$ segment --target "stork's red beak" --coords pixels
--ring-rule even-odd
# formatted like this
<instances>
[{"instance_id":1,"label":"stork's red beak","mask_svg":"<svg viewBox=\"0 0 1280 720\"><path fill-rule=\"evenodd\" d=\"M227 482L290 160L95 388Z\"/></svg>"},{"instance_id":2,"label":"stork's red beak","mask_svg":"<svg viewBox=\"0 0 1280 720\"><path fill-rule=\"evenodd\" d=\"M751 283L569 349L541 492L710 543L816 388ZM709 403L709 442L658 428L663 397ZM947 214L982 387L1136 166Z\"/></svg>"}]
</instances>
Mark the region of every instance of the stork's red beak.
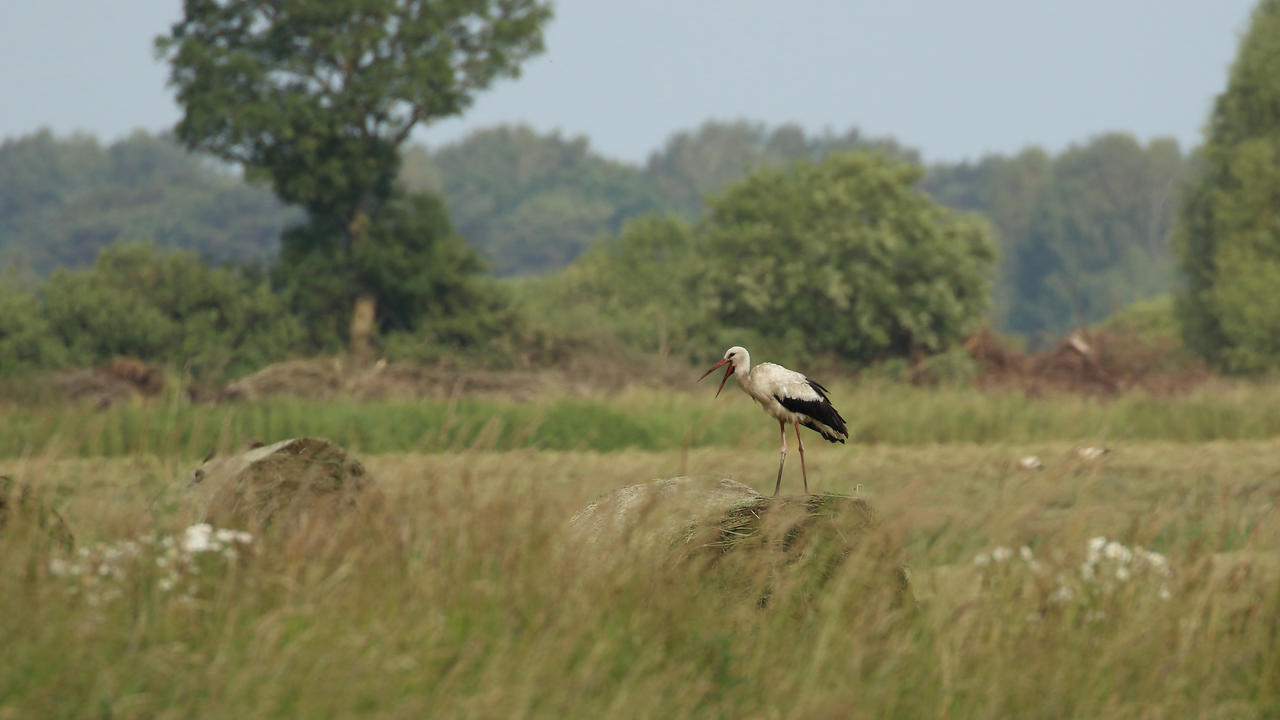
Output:
<instances>
[{"instance_id":1,"label":"stork's red beak","mask_svg":"<svg viewBox=\"0 0 1280 720\"><path fill-rule=\"evenodd\" d=\"M720 394L729 376L734 373L734 366L730 363L721 382L716 394L716 398ZM709 369L704 375L699 378L699 382L718 368L731 362L728 358L724 358Z\"/></svg>"}]
</instances>

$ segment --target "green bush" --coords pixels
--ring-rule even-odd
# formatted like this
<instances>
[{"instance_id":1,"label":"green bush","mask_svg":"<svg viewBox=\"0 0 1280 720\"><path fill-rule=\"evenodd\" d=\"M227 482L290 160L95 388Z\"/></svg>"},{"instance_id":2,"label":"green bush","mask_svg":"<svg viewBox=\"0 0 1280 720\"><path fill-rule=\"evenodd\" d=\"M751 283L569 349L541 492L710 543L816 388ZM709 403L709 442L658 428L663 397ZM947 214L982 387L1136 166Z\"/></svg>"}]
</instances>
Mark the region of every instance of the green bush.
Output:
<instances>
[{"instance_id":1,"label":"green bush","mask_svg":"<svg viewBox=\"0 0 1280 720\"><path fill-rule=\"evenodd\" d=\"M208 268L192 251L158 252L148 244L119 244L103 249L93 267L80 271L59 270L40 288L47 335L67 348L67 360L76 365L97 365L121 355L177 366L198 377L219 377L246 372L285 357L296 345L302 334L298 323L270 291L264 280L227 268Z\"/></svg>"},{"instance_id":2,"label":"green bush","mask_svg":"<svg viewBox=\"0 0 1280 720\"><path fill-rule=\"evenodd\" d=\"M0 287L0 376L8 376L17 372L57 366L66 361L66 347L52 334L37 297L33 294Z\"/></svg>"},{"instance_id":3,"label":"green bush","mask_svg":"<svg viewBox=\"0 0 1280 720\"><path fill-rule=\"evenodd\" d=\"M702 249L706 274L701 285L709 296L711 314L721 326L754 329L771 342L787 347L790 354L832 354L857 363L943 350L977 328L989 303L989 283L996 250L990 231L981 221L946 210L912 187L922 176L921 168L877 153L864 151L831 156L820 163L801 162L789 170L763 168L712 200Z\"/></svg>"}]
</instances>

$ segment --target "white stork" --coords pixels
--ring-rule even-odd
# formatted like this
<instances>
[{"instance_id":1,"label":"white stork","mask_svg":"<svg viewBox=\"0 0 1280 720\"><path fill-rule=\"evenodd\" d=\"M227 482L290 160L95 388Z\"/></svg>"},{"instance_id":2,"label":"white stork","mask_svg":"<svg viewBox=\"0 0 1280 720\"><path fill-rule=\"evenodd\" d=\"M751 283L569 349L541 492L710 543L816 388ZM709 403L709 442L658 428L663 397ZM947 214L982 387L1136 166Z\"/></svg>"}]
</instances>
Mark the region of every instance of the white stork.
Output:
<instances>
[{"instance_id":1,"label":"white stork","mask_svg":"<svg viewBox=\"0 0 1280 720\"><path fill-rule=\"evenodd\" d=\"M717 398L731 374L736 375L740 388L759 403L767 414L779 421L781 434L781 453L774 496L778 495L787 451L786 425L793 422L800 451L805 492L808 493L803 443L798 429L803 425L817 432L830 442L844 443L848 437L845 421L831 403L825 387L802 374L772 363L763 363L753 368L748 351L739 345L728 349L721 360L700 377L700 381L719 367L729 365L716 394Z\"/></svg>"}]
</instances>

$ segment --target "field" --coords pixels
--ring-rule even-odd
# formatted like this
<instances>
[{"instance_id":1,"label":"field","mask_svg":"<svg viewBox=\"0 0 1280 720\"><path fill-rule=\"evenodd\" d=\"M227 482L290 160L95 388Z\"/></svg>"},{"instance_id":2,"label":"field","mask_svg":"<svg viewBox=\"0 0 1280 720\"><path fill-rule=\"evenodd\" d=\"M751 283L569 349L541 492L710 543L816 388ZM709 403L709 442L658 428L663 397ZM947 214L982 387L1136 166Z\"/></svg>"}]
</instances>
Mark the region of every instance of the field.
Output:
<instances>
[{"instance_id":1,"label":"field","mask_svg":"<svg viewBox=\"0 0 1280 720\"><path fill-rule=\"evenodd\" d=\"M447 717L931 717L1243 718L1280 716L1280 536L1274 516L1280 481L1280 392L1271 386L1214 388L1182 398L1123 397L1107 402L872 385L836 389L857 441L843 447L808 441L810 484L815 491L856 495L870 502L883 521L865 548L822 583L782 583L761 603L745 560L725 568L640 554L625 541L589 551L565 546L565 521L594 498L622 486L675 475L731 477L768 493L776 465L775 426L744 398L645 392L520 403L491 398L369 404L284 402L208 407L163 402L94 410L7 410L0 418L0 473L29 484L61 512L80 550L67 552L32 522L13 522L1 535L0 718ZM377 501L330 526L224 542L239 553L202 553L178 574L160 547L184 528L174 507L183 479L210 447L320 433L357 450L377 483ZM878 590L886 569L908 566L914 602ZM799 492L799 467L792 452L783 492ZM1095 460L1077 456L1083 445L1107 445L1113 452ZM586 554L613 552L626 561L596 566ZM1033 453L1045 463L1040 471L1021 469L1018 460Z\"/></svg>"}]
</instances>

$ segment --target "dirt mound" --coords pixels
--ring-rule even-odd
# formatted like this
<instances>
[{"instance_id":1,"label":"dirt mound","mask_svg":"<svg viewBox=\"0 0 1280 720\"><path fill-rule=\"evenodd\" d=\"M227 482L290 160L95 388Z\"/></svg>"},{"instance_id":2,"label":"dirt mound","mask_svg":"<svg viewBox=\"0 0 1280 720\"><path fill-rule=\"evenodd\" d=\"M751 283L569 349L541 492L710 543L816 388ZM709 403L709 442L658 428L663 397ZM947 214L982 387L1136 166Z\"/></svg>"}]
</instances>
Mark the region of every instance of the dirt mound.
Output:
<instances>
[{"instance_id":1,"label":"dirt mound","mask_svg":"<svg viewBox=\"0 0 1280 720\"><path fill-rule=\"evenodd\" d=\"M53 375L52 386L59 396L71 401L91 403L97 407L104 408L135 397L155 397L165 389L166 377L163 368L148 365L134 358L119 357L113 359L106 367L90 369L64 371Z\"/></svg>"},{"instance_id":2,"label":"dirt mound","mask_svg":"<svg viewBox=\"0 0 1280 720\"><path fill-rule=\"evenodd\" d=\"M341 390L343 383L343 367L341 361L333 358L316 358L283 362L269 365L245 377L231 382L223 390L221 398L235 400L252 400L275 396L289 396L319 398L331 398Z\"/></svg>"},{"instance_id":3,"label":"dirt mound","mask_svg":"<svg viewBox=\"0 0 1280 720\"><path fill-rule=\"evenodd\" d=\"M1023 354L1011 348L999 338L989 328L985 328L965 341L963 347L977 365L979 372L979 380L994 381L1023 376L1026 370L1027 360Z\"/></svg>"},{"instance_id":4,"label":"dirt mound","mask_svg":"<svg viewBox=\"0 0 1280 720\"><path fill-rule=\"evenodd\" d=\"M963 345L977 367L976 386L986 389L1016 388L1033 396L1058 393L1109 396L1132 390L1138 390L1158 394L1176 394L1188 392L1210 378L1210 373L1201 361L1190 359L1180 351L1174 339L1150 340L1113 332L1073 331L1044 352L1025 354L1010 347L988 330L982 330Z\"/></svg>"},{"instance_id":5,"label":"dirt mound","mask_svg":"<svg viewBox=\"0 0 1280 720\"><path fill-rule=\"evenodd\" d=\"M381 361L367 367L351 367L343 358L314 358L277 363L229 383L216 395L219 400L251 400L281 396L327 399L340 397L364 400L407 398L499 395L505 397L530 398L553 391L561 395L586 395L625 387L628 383L641 382L653 385L688 385L688 372L673 368L666 371L628 373L616 367L617 363L571 363L556 369L489 370L421 365Z\"/></svg>"},{"instance_id":6,"label":"dirt mound","mask_svg":"<svg viewBox=\"0 0 1280 720\"><path fill-rule=\"evenodd\" d=\"M402 363L385 363L350 378L347 389L350 395L360 399L377 399L399 397L439 397L461 395L481 395L498 394L525 398L534 396L552 386L556 379L552 372L516 371L501 372L478 370L459 371L440 367L424 366Z\"/></svg>"},{"instance_id":7,"label":"dirt mound","mask_svg":"<svg viewBox=\"0 0 1280 720\"><path fill-rule=\"evenodd\" d=\"M250 400L281 396L320 399L344 397L362 400L498 393L520 396L535 395L549 383L546 373L527 372L457 371L444 368L381 361L367 368L353 370L342 358L315 358L274 364L226 385L219 397L229 400Z\"/></svg>"}]
</instances>

